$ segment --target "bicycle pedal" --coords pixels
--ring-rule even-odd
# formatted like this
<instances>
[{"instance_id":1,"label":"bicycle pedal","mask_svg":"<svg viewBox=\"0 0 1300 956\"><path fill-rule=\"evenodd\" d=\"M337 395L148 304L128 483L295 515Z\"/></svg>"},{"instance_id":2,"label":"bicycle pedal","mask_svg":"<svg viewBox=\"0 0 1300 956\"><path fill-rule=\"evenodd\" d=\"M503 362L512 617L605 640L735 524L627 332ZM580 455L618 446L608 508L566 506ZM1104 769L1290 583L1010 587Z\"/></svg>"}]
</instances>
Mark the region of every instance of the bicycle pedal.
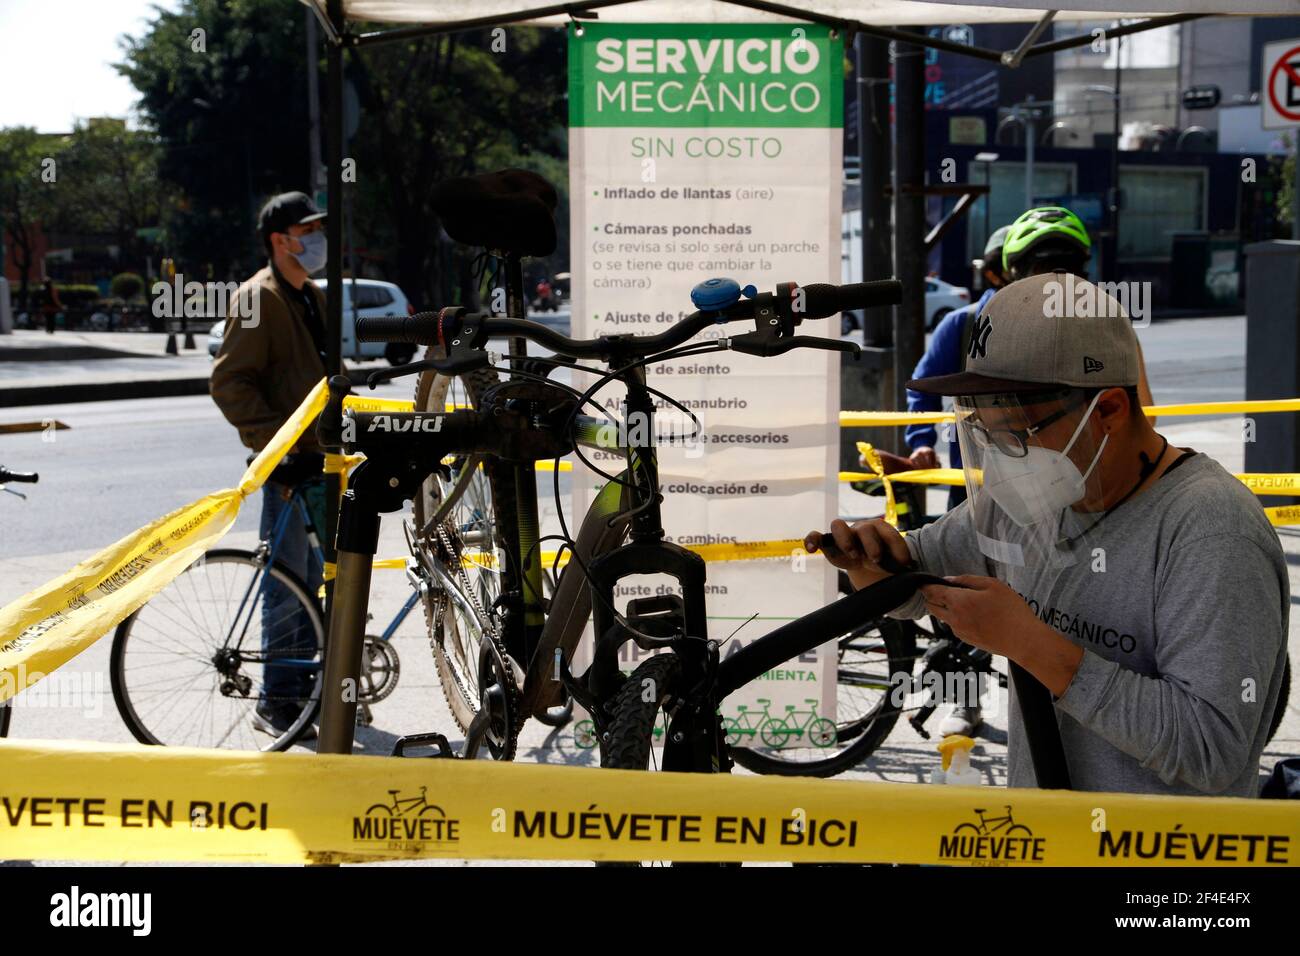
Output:
<instances>
[{"instance_id":1,"label":"bicycle pedal","mask_svg":"<svg viewBox=\"0 0 1300 956\"><path fill-rule=\"evenodd\" d=\"M417 756L404 753L406 747L434 746L439 752L422 756L429 758L453 758L457 757L447 739L443 734L432 732L402 736L396 740L391 756L396 757Z\"/></svg>"}]
</instances>

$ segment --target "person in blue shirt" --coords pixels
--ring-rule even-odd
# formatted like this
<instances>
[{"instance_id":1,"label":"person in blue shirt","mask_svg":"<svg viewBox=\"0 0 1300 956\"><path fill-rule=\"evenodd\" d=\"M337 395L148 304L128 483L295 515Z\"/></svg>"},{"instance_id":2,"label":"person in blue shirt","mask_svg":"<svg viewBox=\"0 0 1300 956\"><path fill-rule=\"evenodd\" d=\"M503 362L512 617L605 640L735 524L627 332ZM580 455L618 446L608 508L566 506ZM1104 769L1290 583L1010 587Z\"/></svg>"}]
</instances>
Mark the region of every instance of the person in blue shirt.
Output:
<instances>
[{"instance_id":1,"label":"person in blue shirt","mask_svg":"<svg viewBox=\"0 0 1300 956\"><path fill-rule=\"evenodd\" d=\"M988 288L975 303L949 312L940 322L932 334L925 353L913 372L913 378L954 373L960 371L964 330L967 319L978 314L996 291L1006 283L1003 267L1003 245L1010 226L1004 226L991 233L984 250L981 273ZM934 424L910 425L905 431L905 441L912 452L910 459L917 469L940 467L936 452L937 430ZM942 411L942 399L935 396L908 390L908 411ZM954 434L949 430L949 467L962 468L960 451ZM967 498L965 486L950 486L948 498L948 510L954 508Z\"/></svg>"}]
</instances>

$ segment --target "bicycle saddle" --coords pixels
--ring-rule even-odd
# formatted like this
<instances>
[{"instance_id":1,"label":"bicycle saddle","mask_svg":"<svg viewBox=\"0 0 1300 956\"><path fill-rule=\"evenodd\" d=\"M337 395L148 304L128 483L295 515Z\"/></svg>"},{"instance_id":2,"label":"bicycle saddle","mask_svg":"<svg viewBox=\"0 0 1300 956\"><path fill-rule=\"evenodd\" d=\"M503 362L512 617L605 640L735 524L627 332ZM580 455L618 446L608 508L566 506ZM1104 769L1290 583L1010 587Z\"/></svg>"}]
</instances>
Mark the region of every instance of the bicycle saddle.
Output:
<instances>
[{"instance_id":1,"label":"bicycle saddle","mask_svg":"<svg viewBox=\"0 0 1300 956\"><path fill-rule=\"evenodd\" d=\"M551 254L556 246L556 228L553 214L557 203L556 189L541 176L526 170L514 168L443 181L434 187L433 204L448 235L459 243L522 255L543 257Z\"/></svg>"}]
</instances>

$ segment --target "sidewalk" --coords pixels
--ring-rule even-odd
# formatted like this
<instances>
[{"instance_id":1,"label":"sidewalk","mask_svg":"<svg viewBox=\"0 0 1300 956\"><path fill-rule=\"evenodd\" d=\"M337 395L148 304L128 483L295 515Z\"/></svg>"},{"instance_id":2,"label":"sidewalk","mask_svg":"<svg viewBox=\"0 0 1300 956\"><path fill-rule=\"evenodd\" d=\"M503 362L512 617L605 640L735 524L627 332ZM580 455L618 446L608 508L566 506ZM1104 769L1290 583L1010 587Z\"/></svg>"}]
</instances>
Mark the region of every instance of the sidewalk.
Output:
<instances>
[{"instance_id":1,"label":"sidewalk","mask_svg":"<svg viewBox=\"0 0 1300 956\"><path fill-rule=\"evenodd\" d=\"M18 330L0 339L0 407L199 394L207 393L211 362L206 350L206 333L195 333L196 350L184 350L174 356L165 354L167 335L162 333L128 332L56 332L53 336L42 331ZM183 338L178 336L178 346L183 346Z\"/></svg>"},{"instance_id":2,"label":"sidewalk","mask_svg":"<svg viewBox=\"0 0 1300 956\"><path fill-rule=\"evenodd\" d=\"M22 361L27 362L61 361L77 359L108 359L129 356L165 356L167 333L135 332L58 331L52 335L40 330L18 329L9 335L0 335L0 362ZM207 331L194 331L196 352L206 352ZM183 346L183 336L178 336L178 346Z\"/></svg>"}]
</instances>

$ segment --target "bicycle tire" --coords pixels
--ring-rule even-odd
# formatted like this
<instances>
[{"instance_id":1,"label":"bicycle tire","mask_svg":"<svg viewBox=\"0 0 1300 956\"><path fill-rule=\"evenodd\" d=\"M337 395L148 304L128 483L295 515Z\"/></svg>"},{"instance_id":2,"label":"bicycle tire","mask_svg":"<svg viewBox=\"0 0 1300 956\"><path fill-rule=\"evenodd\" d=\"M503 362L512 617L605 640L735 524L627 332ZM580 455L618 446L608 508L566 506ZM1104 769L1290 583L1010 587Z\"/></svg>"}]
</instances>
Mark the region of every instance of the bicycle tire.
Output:
<instances>
[{"instance_id":1,"label":"bicycle tire","mask_svg":"<svg viewBox=\"0 0 1300 956\"><path fill-rule=\"evenodd\" d=\"M286 731L262 746L262 732L236 734L240 727L251 727L252 719L236 714L234 722L222 721L229 726L219 742L189 738L175 739L172 734L163 732L157 720L149 721L140 713L146 684L139 684L133 696L128 676L131 670L128 660L134 636L137 645L148 645L148 638L137 631L142 615L152 607L157 611L163 597L173 588L180 590L186 586L187 576L201 566L205 573L224 564L248 566L253 574L262 573L263 563L255 552L236 549L214 549L181 573L161 591L121 622L115 630L110 659L110 678L114 701L120 716L135 739L144 744L162 746L198 746L271 752L287 750L304 734L319 710L320 685L323 678L325 627L320 605L299 576L280 562L273 562L266 572L296 598L300 608L307 614L316 637L316 655L320 663L311 697L300 701L303 706ZM213 658L200 658L210 666L215 679L212 693L219 699L248 702L253 709L259 697L227 695L221 692L220 674ZM203 721L195 720L185 722L192 729L201 728ZM248 620L260 619L260 612L254 607ZM175 625L175 619L158 612L165 622ZM156 673L138 680L157 681ZM193 594L197 594L198 581L190 585ZM163 633L151 620L145 623ZM178 700L184 695L178 690L173 700ZM241 746L231 746L232 735ZM227 615L220 619L229 622L231 618ZM165 691L152 691L155 696ZM142 666L134 670L140 675ZM209 585L207 593L214 593Z\"/></svg>"},{"instance_id":2,"label":"bicycle tire","mask_svg":"<svg viewBox=\"0 0 1300 956\"><path fill-rule=\"evenodd\" d=\"M601 768L648 770L655 738L654 730L658 714L676 684L681 672L681 663L674 653L669 652L654 656L637 667L615 697L610 707L611 715L606 734L600 742ZM653 681L654 692L649 700L645 699L645 681Z\"/></svg>"},{"instance_id":3,"label":"bicycle tire","mask_svg":"<svg viewBox=\"0 0 1300 956\"><path fill-rule=\"evenodd\" d=\"M659 713L681 673L680 661L673 652L666 652L645 661L633 671L610 705L611 716L606 733L599 741L602 768L648 771L656 736L654 732ZM631 861L597 861L596 867L625 867L642 865ZM644 688L647 680L653 681L654 693L650 701L645 700Z\"/></svg>"},{"instance_id":4,"label":"bicycle tire","mask_svg":"<svg viewBox=\"0 0 1300 956\"><path fill-rule=\"evenodd\" d=\"M820 759L804 760L773 756L750 747L730 746L731 756L737 764L755 773L774 775L828 777L841 773L859 764L878 748L892 731L902 712L895 704L892 694L884 694L874 710L853 721L864 725L851 744L835 754ZM915 625L911 622L885 618L868 623L853 634L864 634L878 628L885 648L890 674L911 673L916 654Z\"/></svg>"},{"instance_id":5,"label":"bicycle tire","mask_svg":"<svg viewBox=\"0 0 1300 956\"><path fill-rule=\"evenodd\" d=\"M462 733L467 732L481 705L477 692L478 650L483 623L471 621L466 613L459 620L452 601L442 601L431 588L422 595L427 632L433 655L438 682L453 718ZM486 368L459 377L430 371L421 372L416 381L414 404L417 411L443 411L454 381L459 380L471 405L477 407L487 389L497 384L500 378L494 369ZM481 462L491 516L483 516L483 525L496 527L508 560L518 560L510 549L518 536L512 534L513 522L507 517L513 513L515 498L513 474L493 459L485 458ZM415 527L418 533L443 503L446 493L455 488L455 479L446 487L437 475L425 479L413 502ZM467 629L466 625L478 629L463 640L448 641L448 628ZM425 359L443 357L443 349L430 346L425 353ZM480 595L479 602L487 611L496 595ZM457 496L464 499L477 480L472 478ZM483 495L481 487L474 493Z\"/></svg>"},{"instance_id":6,"label":"bicycle tire","mask_svg":"<svg viewBox=\"0 0 1300 956\"><path fill-rule=\"evenodd\" d=\"M1268 733L1266 739L1266 744L1272 740L1285 716L1291 687L1291 668L1289 656L1286 656L1284 663L1279 694L1270 722Z\"/></svg>"}]
</instances>

